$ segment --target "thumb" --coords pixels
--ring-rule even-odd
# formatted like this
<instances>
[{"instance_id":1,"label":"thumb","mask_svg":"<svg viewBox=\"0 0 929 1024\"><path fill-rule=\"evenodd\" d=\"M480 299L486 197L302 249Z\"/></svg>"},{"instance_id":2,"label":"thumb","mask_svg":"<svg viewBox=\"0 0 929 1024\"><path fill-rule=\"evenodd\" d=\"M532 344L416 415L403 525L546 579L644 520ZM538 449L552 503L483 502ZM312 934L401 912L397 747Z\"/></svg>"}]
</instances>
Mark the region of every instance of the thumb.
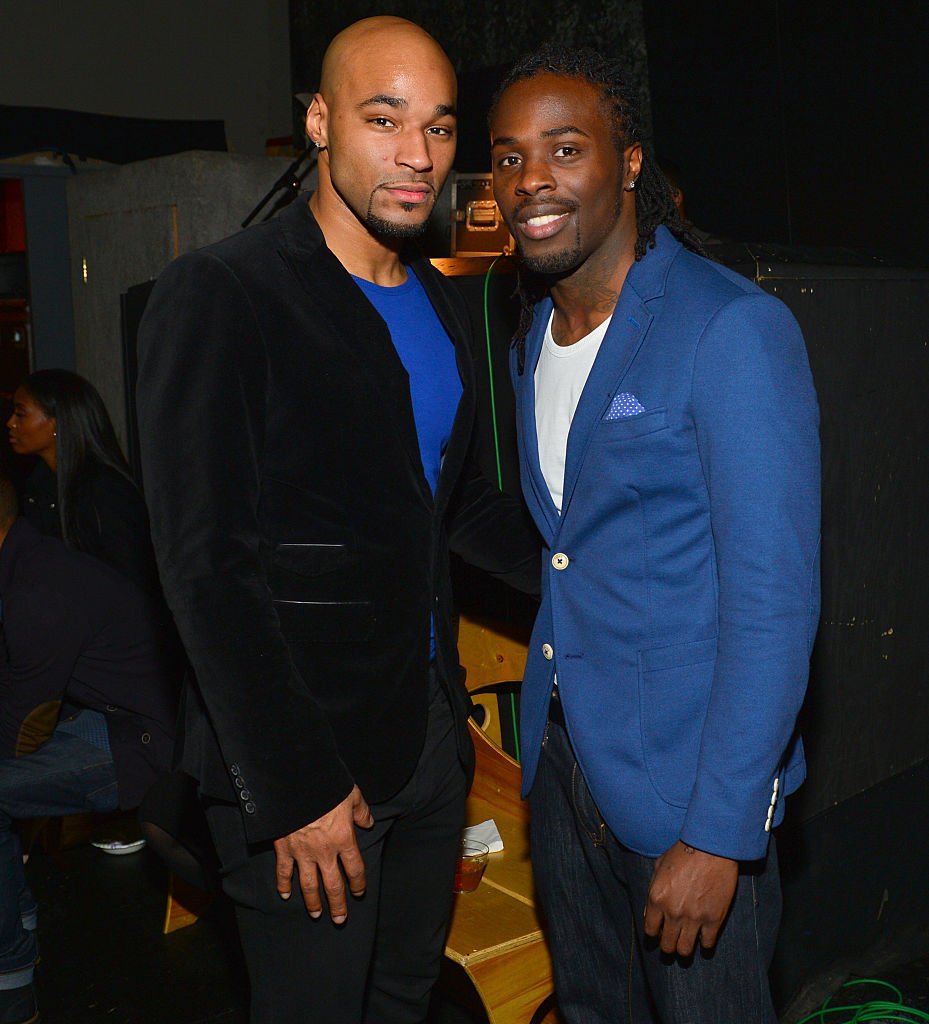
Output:
<instances>
[{"instance_id":1,"label":"thumb","mask_svg":"<svg viewBox=\"0 0 929 1024\"><path fill-rule=\"evenodd\" d=\"M374 820L367 803L362 796L359 790L356 789L356 796L353 805L353 821L356 826L363 828L369 828L374 824Z\"/></svg>"}]
</instances>

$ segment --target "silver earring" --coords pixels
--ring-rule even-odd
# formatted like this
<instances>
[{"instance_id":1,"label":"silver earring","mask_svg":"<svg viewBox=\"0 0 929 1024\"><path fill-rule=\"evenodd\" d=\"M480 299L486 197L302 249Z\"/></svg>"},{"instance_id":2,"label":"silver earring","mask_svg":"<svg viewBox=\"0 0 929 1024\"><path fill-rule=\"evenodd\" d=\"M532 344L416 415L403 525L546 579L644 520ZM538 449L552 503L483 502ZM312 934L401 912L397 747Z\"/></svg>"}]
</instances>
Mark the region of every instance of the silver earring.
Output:
<instances>
[{"instance_id":1,"label":"silver earring","mask_svg":"<svg viewBox=\"0 0 929 1024\"><path fill-rule=\"evenodd\" d=\"M635 189L636 185L636 179L633 179L628 185L626 190L631 192Z\"/></svg>"}]
</instances>

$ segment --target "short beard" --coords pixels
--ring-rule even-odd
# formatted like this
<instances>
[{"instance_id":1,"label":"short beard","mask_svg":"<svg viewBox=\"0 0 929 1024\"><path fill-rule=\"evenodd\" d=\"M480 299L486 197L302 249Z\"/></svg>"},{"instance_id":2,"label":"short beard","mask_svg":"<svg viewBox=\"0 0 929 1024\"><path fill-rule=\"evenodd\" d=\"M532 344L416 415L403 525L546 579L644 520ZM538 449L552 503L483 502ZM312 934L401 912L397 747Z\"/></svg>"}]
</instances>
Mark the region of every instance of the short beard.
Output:
<instances>
[{"instance_id":1,"label":"short beard","mask_svg":"<svg viewBox=\"0 0 929 1024\"><path fill-rule=\"evenodd\" d=\"M520 252L523 265L532 272L540 275L551 276L565 274L577 268L583 260L580 233L580 226L578 225L573 247L537 256L528 256Z\"/></svg>"},{"instance_id":2,"label":"short beard","mask_svg":"<svg viewBox=\"0 0 929 1024\"><path fill-rule=\"evenodd\" d=\"M572 249L531 258L522 254L522 262L529 270L537 274L551 276L567 273L576 268L582 262L582 254L579 246Z\"/></svg>"},{"instance_id":3,"label":"short beard","mask_svg":"<svg viewBox=\"0 0 929 1024\"><path fill-rule=\"evenodd\" d=\"M415 238L424 234L428 226L428 217L418 224L410 223L396 223L383 218L373 212L374 196L372 195L363 222L367 229L377 236L396 238ZM418 208L417 204L400 203L400 207L406 212L411 212Z\"/></svg>"}]
</instances>

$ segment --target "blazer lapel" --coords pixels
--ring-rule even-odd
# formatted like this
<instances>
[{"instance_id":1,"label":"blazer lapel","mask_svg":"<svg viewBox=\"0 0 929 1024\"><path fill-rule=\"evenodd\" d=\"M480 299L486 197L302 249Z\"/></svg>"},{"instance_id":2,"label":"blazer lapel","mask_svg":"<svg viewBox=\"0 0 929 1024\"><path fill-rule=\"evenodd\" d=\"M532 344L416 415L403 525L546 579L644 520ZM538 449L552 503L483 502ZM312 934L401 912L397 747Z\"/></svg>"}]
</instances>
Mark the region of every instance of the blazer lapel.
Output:
<instances>
[{"instance_id":1,"label":"blazer lapel","mask_svg":"<svg viewBox=\"0 0 929 1024\"><path fill-rule=\"evenodd\" d=\"M638 296L624 288L587 381L575 412L568 438L562 506L562 515L567 511L594 427L603 416L641 345L653 317Z\"/></svg>"},{"instance_id":2,"label":"blazer lapel","mask_svg":"<svg viewBox=\"0 0 929 1024\"><path fill-rule=\"evenodd\" d=\"M553 306L550 298L545 298L535 309L532 325L526 339L524 369L522 375L516 378L517 411L518 427L525 471L523 484L528 483L529 492L524 495L532 510L538 527L549 542L559 528L560 517L541 470L536 421L536 410L534 376Z\"/></svg>"},{"instance_id":3,"label":"blazer lapel","mask_svg":"<svg viewBox=\"0 0 929 1024\"><path fill-rule=\"evenodd\" d=\"M672 260L682 247L663 226L656 233L656 247L647 251L645 257L633 264L624 283L607 332L592 368L574 416L568 439L562 509L562 517L567 511L594 428L604 415L644 340L654 316L646 304L661 299Z\"/></svg>"},{"instance_id":4,"label":"blazer lapel","mask_svg":"<svg viewBox=\"0 0 929 1024\"><path fill-rule=\"evenodd\" d=\"M409 385L409 377L397 353L383 320L338 260L325 245L324 237L301 194L279 218L285 239L280 254L309 297L313 318L327 322L334 336L341 340L346 356L354 361L359 374L381 398L385 424L392 423L400 436L408 457L421 482L425 498L431 502L431 492L423 471Z\"/></svg>"},{"instance_id":5,"label":"blazer lapel","mask_svg":"<svg viewBox=\"0 0 929 1024\"><path fill-rule=\"evenodd\" d=\"M434 501L439 512L444 509L464 464L471 438L476 397L472 356L469 344L470 326L464 323L450 299L449 291L453 286L441 278L440 272L431 267L425 260L414 260L408 265L411 272L415 273L446 332L455 351L456 362L463 390L455 415L452 428L442 461Z\"/></svg>"}]
</instances>

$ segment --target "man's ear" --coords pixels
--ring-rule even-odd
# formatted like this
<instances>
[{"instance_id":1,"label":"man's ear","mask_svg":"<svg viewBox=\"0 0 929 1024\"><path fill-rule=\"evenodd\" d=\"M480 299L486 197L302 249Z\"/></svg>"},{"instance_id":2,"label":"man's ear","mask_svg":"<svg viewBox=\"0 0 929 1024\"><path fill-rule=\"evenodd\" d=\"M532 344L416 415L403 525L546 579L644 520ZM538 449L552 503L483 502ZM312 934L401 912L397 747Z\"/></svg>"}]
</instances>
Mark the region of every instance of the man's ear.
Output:
<instances>
[{"instance_id":1,"label":"man's ear","mask_svg":"<svg viewBox=\"0 0 929 1024\"><path fill-rule=\"evenodd\" d=\"M626 148L624 152L625 166L625 172L623 185L628 188L631 183L637 180L641 172L643 155L641 143L636 142Z\"/></svg>"},{"instance_id":2,"label":"man's ear","mask_svg":"<svg viewBox=\"0 0 929 1024\"><path fill-rule=\"evenodd\" d=\"M324 99L320 93L315 93L307 110L305 126L306 133L309 140L319 148L325 148L328 144L327 132L328 122L328 110Z\"/></svg>"}]
</instances>

